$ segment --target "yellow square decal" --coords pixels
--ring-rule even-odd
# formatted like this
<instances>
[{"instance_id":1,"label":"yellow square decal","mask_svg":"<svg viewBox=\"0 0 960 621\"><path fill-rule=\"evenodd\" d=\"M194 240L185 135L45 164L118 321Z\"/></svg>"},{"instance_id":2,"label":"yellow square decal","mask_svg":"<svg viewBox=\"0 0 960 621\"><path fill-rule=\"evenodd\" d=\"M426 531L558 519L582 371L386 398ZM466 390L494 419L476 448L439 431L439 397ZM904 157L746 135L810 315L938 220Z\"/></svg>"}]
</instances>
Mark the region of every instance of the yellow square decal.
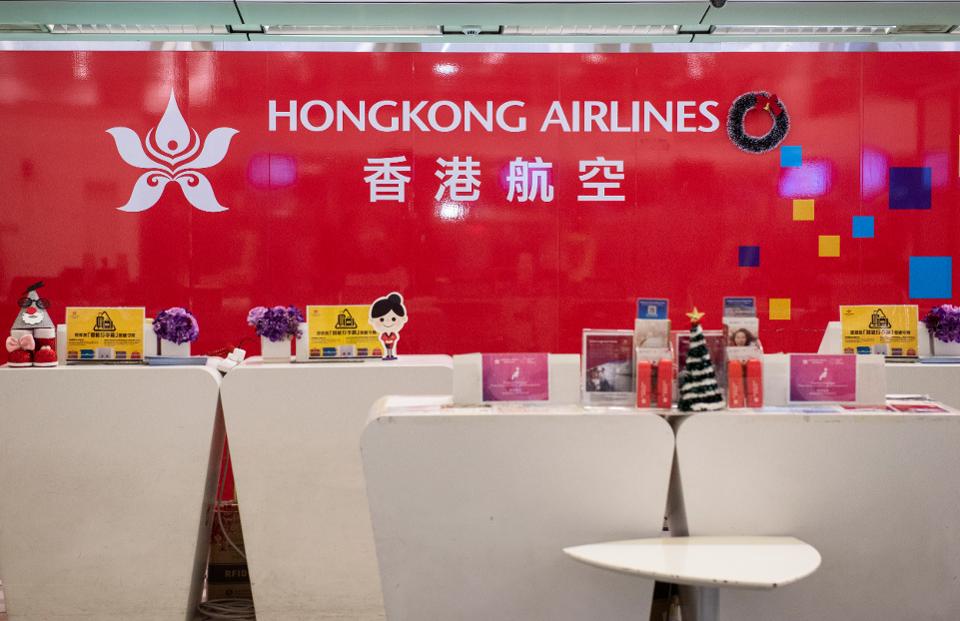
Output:
<instances>
[{"instance_id":1,"label":"yellow square decal","mask_svg":"<svg viewBox=\"0 0 960 621\"><path fill-rule=\"evenodd\" d=\"M790 320L791 316L791 298L769 298L769 320Z\"/></svg>"},{"instance_id":2,"label":"yellow square decal","mask_svg":"<svg viewBox=\"0 0 960 621\"><path fill-rule=\"evenodd\" d=\"M819 257L840 257L840 235L819 235Z\"/></svg>"},{"instance_id":3,"label":"yellow square decal","mask_svg":"<svg viewBox=\"0 0 960 621\"><path fill-rule=\"evenodd\" d=\"M814 221L814 211L815 201L812 199L795 199L793 202L793 221Z\"/></svg>"}]
</instances>

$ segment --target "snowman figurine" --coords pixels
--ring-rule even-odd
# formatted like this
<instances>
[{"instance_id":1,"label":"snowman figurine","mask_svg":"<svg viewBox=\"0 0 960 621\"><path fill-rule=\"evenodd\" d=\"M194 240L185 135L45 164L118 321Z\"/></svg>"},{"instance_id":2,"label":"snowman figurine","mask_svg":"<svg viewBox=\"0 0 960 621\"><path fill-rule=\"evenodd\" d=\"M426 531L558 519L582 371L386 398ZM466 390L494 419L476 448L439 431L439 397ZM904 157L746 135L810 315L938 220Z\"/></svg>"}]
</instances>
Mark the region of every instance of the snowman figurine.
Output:
<instances>
[{"instance_id":1,"label":"snowman figurine","mask_svg":"<svg viewBox=\"0 0 960 621\"><path fill-rule=\"evenodd\" d=\"M40 297L37 291L44 283L38 282L28 287L18 302L20 310L6 341L9 367L57 367L56 340L56 327L47 312L49 300Z\"/></svg>"}]
</instances>

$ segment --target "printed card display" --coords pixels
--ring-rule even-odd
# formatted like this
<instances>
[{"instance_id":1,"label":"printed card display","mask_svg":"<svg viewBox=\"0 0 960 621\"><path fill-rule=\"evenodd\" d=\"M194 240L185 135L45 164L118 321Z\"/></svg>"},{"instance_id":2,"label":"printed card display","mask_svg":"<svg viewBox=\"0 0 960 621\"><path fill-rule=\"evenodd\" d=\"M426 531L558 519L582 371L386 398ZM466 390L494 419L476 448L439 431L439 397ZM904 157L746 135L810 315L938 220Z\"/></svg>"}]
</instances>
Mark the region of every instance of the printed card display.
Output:
<instances>
[{"instance_id":1,"label":"printed card display","mask_svg":"<svg viewBox=\"0 0 960 621\"><path fill-rule=\"evenodd\" d=\"M757 317L757 306L755 297L723 297L723 317Z\"/></svg>"},{"instance_id":2,"label":"printed card display","mask_svg":"<svg viewBox=\"0 0 960 621\"><path fill-rule=\"evenodd\" d=\"M847 354L881 354L890 357L916 357L918 353L918 307L914 305L857 305L855 306L841 306L840 310L843 352Z\"/></svg>"},{"instance_id":3,"label":"printed card display","mask_svg":"<svg viewBox=\"0 0 960 621\"><path fill-rule=\"evenodd\" d=\"M857 358L853 355L791 354L790 359L789 374L790 402L852 402L856 400Z\"/></svg>"},{"instance_id":4,"label":"printed card display","mask_svg":"<svg viewBox=\"0 0 960 621\"><path fill-rule=\"evenodd\" d=\"M66 360L68 364L93 362L108 363L141 363L143 359L143 347L145 311L144 307L66 307Z\"/></svg>"},{"instance_id":5,"label":"printed card display","mask_svg":"<svg viewBox=\"0 0 960 621\"><path fill-rule=\"evenodd\" d=\"M530 354L482 354L482 373L483 401L547 401L549 397L549 361L547 353L534 353Z\"/></svg>"},{"instance_id":6,"label":"printed card display","mask_svg":"<svg viewBox=\"0 0 960 621\"><path fill-rule=\"evenodd\" d=\"M382 347L377 333L369 324L370 305L347 305L333 306L311 305L307 307L307 336L310 360L380 358L382 354Z\"/></svg>"},{"instance_id":7,"label":"printed card display","mask_svg":"<svg viewBox=\"0 0 960 621\"><path fill-rule=\"evenodd\" d=\"M664 349L669 347L670 322L668 318L669 303L667 299L649 298L651 299L641 298L637 300L637 316L635 320L634 331L635 347L643 349Z\"/></svg>"},{"instance_id":8,"label":"printed card display","mask_svg":"<svg viewBox=\"0 0 960 621\"><path fill-rule=\"evenodd\" d=\"M667 299L653 298L640 298L637 302L637 319L665 320L668 319L669 302Z\"/></svg>"},{"instance_id":9,"label":"printed card display","mask_svg":"<svg viewBox=\"0 0 960 621\"><path fill-rule=\"evenodd\" d=\"M610 400L618 401L624 398L628 403L632 401L635 389L634 378L634 336L631 331L621 330L583 330L582 382L581 388L586 400L596 402Z\"/></svg>"}]
</instances>

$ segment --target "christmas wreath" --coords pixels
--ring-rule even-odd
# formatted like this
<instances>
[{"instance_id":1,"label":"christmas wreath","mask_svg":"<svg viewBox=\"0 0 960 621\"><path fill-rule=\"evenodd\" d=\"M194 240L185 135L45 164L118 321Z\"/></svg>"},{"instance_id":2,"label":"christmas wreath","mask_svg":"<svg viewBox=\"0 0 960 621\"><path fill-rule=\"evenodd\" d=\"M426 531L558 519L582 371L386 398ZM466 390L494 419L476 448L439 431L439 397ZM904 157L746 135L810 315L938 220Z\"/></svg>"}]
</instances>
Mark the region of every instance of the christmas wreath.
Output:
<instances>
[{"instance_id":1,"label":"christmas wreath","mask_svg":"<svg viewBox=\"0 0 960 621\"><path fill-rule=\"evenodd\" d=\"M744 93L734 101L729 111L727 122L727 132L730 139L739 149L751 153L763 153L771 150L778 146L785 138L789 130L790 122L786 108L776 95L761 91ZM767 134L760 136L754 136L746 133L744 126L744 119L747 113L753 109L763 110L769 113L773 121L773 125Z\"/></svg>"}]
</instances>

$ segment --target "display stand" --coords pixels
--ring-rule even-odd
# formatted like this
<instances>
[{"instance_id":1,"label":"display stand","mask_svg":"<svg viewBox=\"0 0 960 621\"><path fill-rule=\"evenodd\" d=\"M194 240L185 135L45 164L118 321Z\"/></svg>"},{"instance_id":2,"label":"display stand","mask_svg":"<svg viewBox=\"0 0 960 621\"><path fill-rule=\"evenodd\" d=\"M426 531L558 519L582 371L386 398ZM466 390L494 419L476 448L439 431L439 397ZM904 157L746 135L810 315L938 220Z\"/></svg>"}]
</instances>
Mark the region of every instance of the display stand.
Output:
<instances>
[{"instance_id":1,"label":"display stand","mask_svg":"<svg viewBox=\"0 0 960 621\"><path fill-rule=\"evenodd\" d=\"M580 396L579 384L580 376L580 356L575 354L547 354L549 370L549 402L556 404L575 404L579 402ZM483 353L458 355L453 357L454 371L454 403L469 405L480 404L483 400Z\"/></svg>"},{"instance_id":2,"label":"display stand","mask_svg":"<svg viewBox=\"0 0 960 621\"><path fill-rule=\"evenodd\" d=\"M817 415L726 412L691 416L677 421L677 478L682 494L672 510L671 523L675 534L722 536L752 534L793 535L815 546L824 560L818 572L800 583L766 593L721 590L718 620L773 619L780 621L910 619L920 611L925 619L952 620L960 608L960 592L955 588L954 577L960 574L960 499L951 473L960 470L960 413L926 415L877 412Z\"/></svg>"},{"instance_id":3,"label":"display stand","mask_svg":"<svg viewBox=\"0 0 960 621\"><path fill-rule=\"evenodd\" d=\"M649 612L654 582L597 570L568 561L560 550L566 546L605 540L660 535L674 447L670 426L659 416L630 409L545 405L448 408L449 400L387 399L377 403L362 439L363 457L387 612L389 619L481 621L513 619L548 619L552 621L634 620Z\"/></svg>"},{"instance_id":4,"label":"display stand","mask_svg":"<svg viewBox=\"0 0 960 621\"><path fill-rule=\"evenodd\" d=\"M383 617L383 607L360 456L360 436L372 403L386 394L452 394L452 362L449 356L403 356L394 361L369 360L352 362L292 363L264 364L255 357L230 371L224 379L222 397L253 593L259 621L371 620Z\"/></svg>"},{"instance_id":5,"label":"display stand","mask_svg":"<svg viewBox=\"0 0 960 621\"><path fill-rule=\"evenodd\" d=\"M0 369L0 550L0 567L9 621L54 621L80 618L101 621L163 621L190 619L200 595L209 539L210 517L223 438L223 425L218 413L220 375L210 367L89 366L36 369Z\"/></svg>"},{"instance_id":6,"label":"display stand","mask_svg":"<svg viewBox=\"0 0 960 621\"><path fill-rule=\"evenodd\" d=\"M883 356L875 355L859 355L856 360L856 398L848 403L882 406L888 393ZM789 354L765 354L763 358L763 384L764 406L784 406L790 402L790 370Z\"/></svg>"},{"instance_id":7,"label":"display stand","mask_svg":"<svg viewBox=\"0 0 960 621\"><path fill-rule=\"evenodd\" d=\"M887 361L886 366L887 391L891 393L928 395L932 398L955 408L960 408L960 364L921 364L913 361L905 362ZM828 323L819 349L819 353L841 353L840 321ZM918 329L918 347L920 358L931 356L930 349L929 336L924 323L920 322Z\"/></svg>"},{"instance_id":8,"label":"display stand","mask_svg":"<svg viewBox=\"0 0 960 621\"><path fill-rule=\"evenodd\" d=\"M950 364L904 363L888 362L886 366L887 388L889 393L929 395L933 399L941 402L951 407L960 409L960 364Z\"/></svg>"}]
</instances>

